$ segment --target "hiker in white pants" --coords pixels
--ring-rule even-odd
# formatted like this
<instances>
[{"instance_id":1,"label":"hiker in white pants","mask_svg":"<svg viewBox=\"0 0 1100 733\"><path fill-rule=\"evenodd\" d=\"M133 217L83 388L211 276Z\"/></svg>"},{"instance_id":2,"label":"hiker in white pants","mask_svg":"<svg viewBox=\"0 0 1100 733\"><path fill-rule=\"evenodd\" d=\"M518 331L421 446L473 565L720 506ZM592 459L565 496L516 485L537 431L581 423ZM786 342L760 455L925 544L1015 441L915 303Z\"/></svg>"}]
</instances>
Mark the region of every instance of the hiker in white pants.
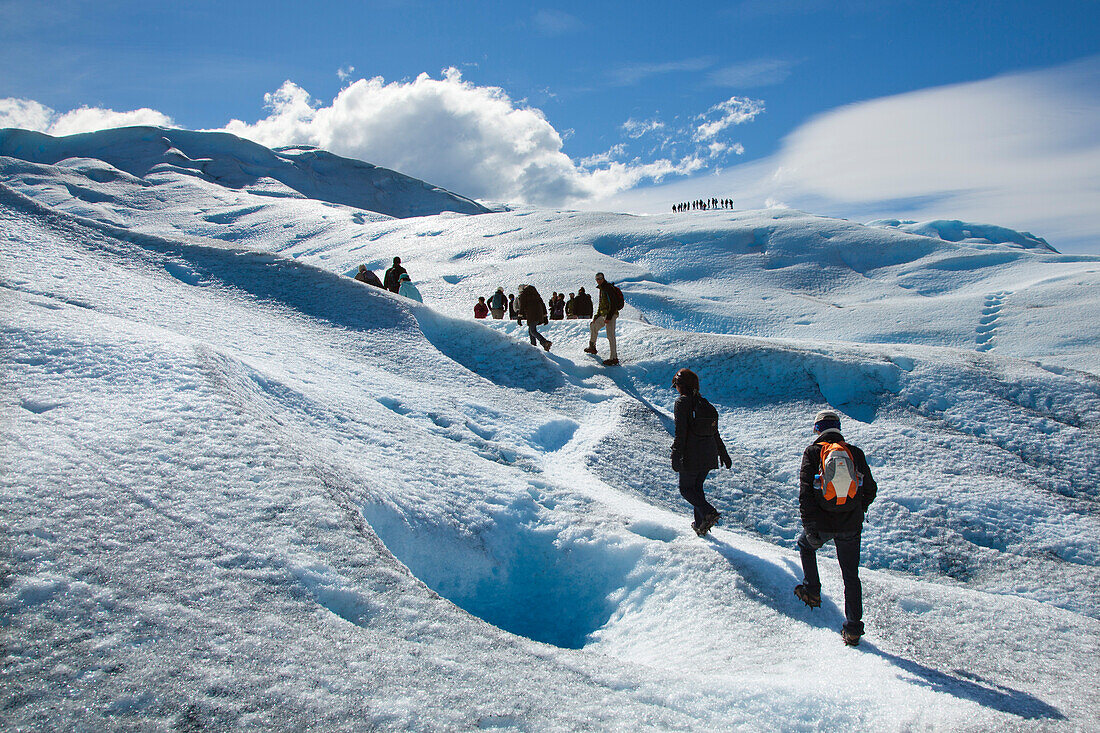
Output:
<instances>
[{"instance_id":1,"label":"hiker in white pants","mask_svg":"<svg viewBox=\"0 0 1100 733\"><path fill-rule=\"evenodd\" d=\"M610 366L619 364L615 331L615 325L618 313L615 309L611 293L612 284L605 281L603 273L596 273L595 279L600 292L598 310L590 325L590 343L584 352L592 354L597 354L596 343L600 329L605 329L610 348L610 358L602 362L606 365Z\"/></svg>"}]
</instances>

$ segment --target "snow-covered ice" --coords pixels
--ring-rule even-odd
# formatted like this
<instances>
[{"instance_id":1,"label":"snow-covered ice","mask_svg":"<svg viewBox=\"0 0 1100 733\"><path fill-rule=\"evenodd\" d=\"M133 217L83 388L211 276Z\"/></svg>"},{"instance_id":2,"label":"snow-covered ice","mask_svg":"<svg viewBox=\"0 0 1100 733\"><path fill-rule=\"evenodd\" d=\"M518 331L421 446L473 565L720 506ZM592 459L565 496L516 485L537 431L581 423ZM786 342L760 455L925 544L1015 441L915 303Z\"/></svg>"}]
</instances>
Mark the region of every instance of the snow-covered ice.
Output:
<instances>
[{"instance_id":1,"label":"snow-covered ice","mask_svg":"<svg viewBox=\"0 0 1100 733\"><path fill-rule=\"evenodd\" d=\"M367 166L312 150L311 188L273 174L303 160L220 135L137 128L59 139L0 131L0 236L4 442L1 708L10 729L623 730L1091 729L1100 725L1095 664L1100 628L1096 585L1100 446L1100 257L1062 256L1037 237L965 222L874 222L871 227L787 210L646 217L523 209L468 215L447 209L458 198L416 181L381 194L373 210L355 195ZM797 470L813 413L827 405L843 412L846 436L866 449L881 490L864 529L862 562L868 635L856 650L839 643L843 597L835 561L822 557L824 607L812 612L790 594L799 579ZM619 330L622 368L608 371L583 353L588 323L559 320L542 329L555 345L549 354L526 344L526 330L508 321L473 321L476 296L533 282L544 293L592 289L595 270L622 284L629 308ZM708 479L708 495L726 517L708 539L695 538L667 460L675 370L692 367L718 410L735 466ZM359 263L380 270L399 254L426 298L423 306L351 280ZM220 177L231 161L246 162L251 183ZM203 166L150 163L172 151Z\"/></svg>"}]
</instances>

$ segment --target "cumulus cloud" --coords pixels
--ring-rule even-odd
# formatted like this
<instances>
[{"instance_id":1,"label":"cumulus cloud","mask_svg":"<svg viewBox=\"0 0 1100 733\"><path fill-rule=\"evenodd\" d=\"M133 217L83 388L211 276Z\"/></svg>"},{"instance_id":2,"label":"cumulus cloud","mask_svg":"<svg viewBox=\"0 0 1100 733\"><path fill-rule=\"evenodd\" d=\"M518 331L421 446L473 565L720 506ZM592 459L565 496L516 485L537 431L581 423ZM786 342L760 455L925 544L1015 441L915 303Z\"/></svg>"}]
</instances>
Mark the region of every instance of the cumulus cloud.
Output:
<instances>
[{"instance_id":1,"label":"cumulus cloud","mask_svg":"<svg viewBox=\"0 0 1100 733\"><path fill-rule=\"evenodd\" d=\"M350 65L346 67L342 67L338 69L337 74L338 78L343 82L348 80L353 74L355 70L355 67Z\"/></svg>"},{"instance_id":2,"label":"cumulus cloud","mask_svg":"<svg viewBox=\"0 0 1100 733\"><path fill-rule=\"evenodd\" d=\"M683 175L697 170L701 164L693 155L682 160L622 161L615 151L577 163L562 151L562 137L539 110L517 105L501 88L478 86L463 80L459 71L451 67L440 80L423 73L411 82L386 82L380 77L358 80L344 88L328 106L315 101L304 89L289 81L265 99L270 115L252 124L234 120L223 129L270 147L306 143L397 170L475 198L552 205L568 204L621 191L647 179L658 181L669 175Z\"/></svg>"},{"instance_id":3,"label":"cumulus cloud","mask_svg":"<svg viewBox=\"0 0 1100 733\"><path fill-rule=\"evenodd\" d=\"M424 73L411 81L387 82L380 77L350 81L329 104L313 98L305 89L290 81L265 96L266 116L251 123L234 119L221 129L270 147L306 144L393 169L474 198L491 201L511 201L550 206L577 205L591 199L603 199L645 182L659 183L671 177L684 177L721 163L725 156L744 153L742 147L720 135L726 128L747 121L764 108L759 102L733 97L686 126L679 122L672 130L661 119L629 120L621 127L624 142L577 161L563 151L563 140L570 132L559 133L540 110L515 102L501 88L472 85L451 67L438 80ZM125 112L85 107L62 114L31 100L0 99L0 125L28 128L59 135L123 125L173 125L170 118L149 108ZM653 147L643 158L626 147L644 136ZM352 67L337 71L344 81L351 79Z\"/></svg>"},{"instance_id":4,"label":"cumulus cloud","mask_svg":"<svg viewBox=\"0 0 1100 733\"><path fill-rule=\"evenodd\" d=\"M171 118L157 111L146 108L124 112L86 106L64 113L60 113L33 100L6 98L0 100L0 127L13 127L34 130L56 136L75 134L109 128L140 125L173 126Z\"/></svg>"}]
</instances>

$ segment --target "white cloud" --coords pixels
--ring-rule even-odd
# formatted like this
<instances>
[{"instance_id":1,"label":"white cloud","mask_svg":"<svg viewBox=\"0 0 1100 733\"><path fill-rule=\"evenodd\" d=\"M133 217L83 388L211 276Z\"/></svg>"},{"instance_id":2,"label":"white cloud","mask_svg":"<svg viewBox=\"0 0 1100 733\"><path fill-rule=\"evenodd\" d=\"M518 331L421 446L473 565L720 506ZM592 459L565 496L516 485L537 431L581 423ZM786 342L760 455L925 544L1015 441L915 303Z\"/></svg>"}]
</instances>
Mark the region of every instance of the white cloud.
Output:
<instances>
[{"instance_id":1,"label":"white cloud","mask_svg":"<svg viewBox=\"0 0 1100 733\"><path fill-rule=\"evenodd\" d=\"M173 120L159 112L146 108L124 112L86 106L62 114L33 100L6 98L0 100L0 127L14 127L38 131L57 136L88 132L109 128L140 125L173 126Z\"/></svg>"},{"instance_id":2,"label":"white cloud","mask_svg":"<svg viewBox=\"0 0 1100 733\"><path fill-rule=\"evenodd\" d=\"M355 70L354 66L349 65L349 66L338 69L337 74L338 78L343 82L348 80L353 74Z\"/></svg>"},{"instance_id":3,"label":"white cloud","mask_svg":"<svg viewBox=\"0 0 1100 733\"><path fill-rule=\"evenodd\" d=\"M518 106L501 88L477 86L462 79L460 71L450 68L437 80L424 73L411 82L386 82L380 77L358 80L344 88L328 106L315 102L305 90L289 81L265 99L271 114L253 124L232 120L224 129L268 146L306 143L403 172L474 198L551 205L570 204L596 196L607 196L647 180L660 180L669 175L686 175L702 165L694 156L678 161L620 162L613 150L605 157L592 157L578 164L562 151L562 137L538 109Z\"/></svg>"},{"instance_id":4,"label":"white cloud","mask_svg":"<svg viewBox=\"0 0 1100 733\"><path fill-rule=\"evenodd\" d=\"M734 97L707 112L707 139L692 141L696 128L669 130L662 120L628 120L621 129L627 139L653 135L657 145L645 158L632 157L623 143L575 162L563 150L563 135L553 127L540 110L515 102L500 88L478 86L464 80L453 67L436 80L424 73L412 81L386 83L381 77L355 80L344 87L327 105L290 80L264 98L268 115L251 123L233 119L222 129L271 147L306 143L343 155L390 168L474 198L552 206L577 205L594 198L604 199L646 181L659 182L671 177L692 175L730 154L743 154L741 145L716 138L723 128L749 120L760 103ZM61 114L34 101L9 99L0 101L0 123L61 135L123 125L172 125L171 118L150 109L125 112L85 107ZM351 74L350 66L339 73Z\"/></svg>"},{"instance_id":5,"label":"white cloud","mask_svg":"<svg viewBox=\"0 0 1100 733\"><path fill-rule=\"evenodd\" d=\"M781 83L789 77L794 64L789 61L774 59L759 59L711 71L708 75L708 81L711 85L736 88L747 88L768 86Z\"/></svg>"},{"instance_id":6,"label":"white cloud","mask_svg":"<svg viewBox=\"0 0 1100 733\"><path fill-rule=\"evenodd\" d=\"M776 202L816 213L859 219L892 217L922 220L944 218L995 224L1038 234L1062 250L1100 253L1100 56L1069 65L907 93L842 107L810 120L790 135L777 155L731 168L721 173L633 191L587 205L639 212L663 212L675 201L730 192L740 208L759 208Z\"/></svg>"},{"instance_id":7,"label":"white cloud","mask_svg":"<svg viewBox=\"0 0 1100 733\"><path fill-rule=\"evenodd\" d=\"M624 133L632 139L636 139L657 131L665 129L666 124L656 119L641 121L630 118L621 127Z\"/></svg>"},{"instance_id":8,"label":"white cloud","mask_svg":"<svg viewBox=\"0 0 1100 733\"><path fill-rule=\"evenodd\" d=\"M730 127L752 121L756 116L764 111L763 101L734 96L725 101L714 106L706 113L699 116L698 120L708 120L697 126L692 138L697 142L704 142L713 139L720 133Z\"/></svg>"}]
</instances>

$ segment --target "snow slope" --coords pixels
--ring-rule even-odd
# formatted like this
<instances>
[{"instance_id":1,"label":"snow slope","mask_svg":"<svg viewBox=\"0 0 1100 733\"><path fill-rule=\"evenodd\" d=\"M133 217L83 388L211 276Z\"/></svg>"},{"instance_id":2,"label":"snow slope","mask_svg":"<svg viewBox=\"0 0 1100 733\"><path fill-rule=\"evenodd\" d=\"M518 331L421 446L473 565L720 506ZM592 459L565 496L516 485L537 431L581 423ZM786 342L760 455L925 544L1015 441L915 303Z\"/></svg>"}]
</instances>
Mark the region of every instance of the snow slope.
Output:
<instances>
[{"instance_id":1,"label":"snow slope","mask_svg":"<svg viewBox=\"0 0 1100 733\"><path fill-rule=\"evenodd\" d=\"M62 160L31 175L0 157L0 263L4 439L2 616L5 634L1 702L11 728L476 729L1089 729L1100 723L1094 665L1100 621L1095 595L1100 422L1100 378L1059 364L1096 368L1094 258L1065 258L1041 247L944 240L781 211L654 219L535 211L383 221L331 202L245 199L256 194L207 182L163 188L141 208L129 181L97 182L105 216L86 209L89 197L56 195L76 167ZM842 601L836 564L822 557L825 606L812 613L789 593L798 580L796 474L811 415L826 404L844 411L847 437L866 448L881 489L863 534L867 638L857 650L839 644ZM476 294L524 281L548 291L587 283L596 268L623 282L634 316L621 324L624 368L607 371L582 354L587 324L565 320L546 326L553 352L530 348L512 322L474 322L465 316ZM736 467L711 477L708 493L727 518L708 540L693 536L667 460L674 371L693 367L717 407ZM401 253L426 297L421 306L346 278L359 261L377 266ZM978 343L971 310L992 287L1007 291L993 338ZM1045 303L1046 323L1028 326L1013 308L1026 299ZM796 306L821 321L812 332L786 320Z\"/></svg>"},{"instance_id":2,"label":"snow slope","mask_svg":"<svg viewBox=\"0 0 1100 733\"><path fill-rule=\"evenodd\" d=\"M93 208L89 212L109 215L109 199L97 194L97 185L110 184L111 191L126 190L130 197L145 198L143 209L155 208L169 198L179 199L178 188L213 183L223 192L238 191L265 198L306 198L349 206L393 217L420 216L444 212L482 213L488 210L468 199L396 172L305 145L272 150L227 133L191 131L156 127L128 127L55 138L42 133L16 129L0 129L0 156L12 158L1 172L4 177L18 175L33 179L41 174L40 166L60 166L68 174L58 177L70 196ZM108 204L97 213L96 204ZM14 164L16 159L33 165Z\"/></svg>"}]
</instances>

